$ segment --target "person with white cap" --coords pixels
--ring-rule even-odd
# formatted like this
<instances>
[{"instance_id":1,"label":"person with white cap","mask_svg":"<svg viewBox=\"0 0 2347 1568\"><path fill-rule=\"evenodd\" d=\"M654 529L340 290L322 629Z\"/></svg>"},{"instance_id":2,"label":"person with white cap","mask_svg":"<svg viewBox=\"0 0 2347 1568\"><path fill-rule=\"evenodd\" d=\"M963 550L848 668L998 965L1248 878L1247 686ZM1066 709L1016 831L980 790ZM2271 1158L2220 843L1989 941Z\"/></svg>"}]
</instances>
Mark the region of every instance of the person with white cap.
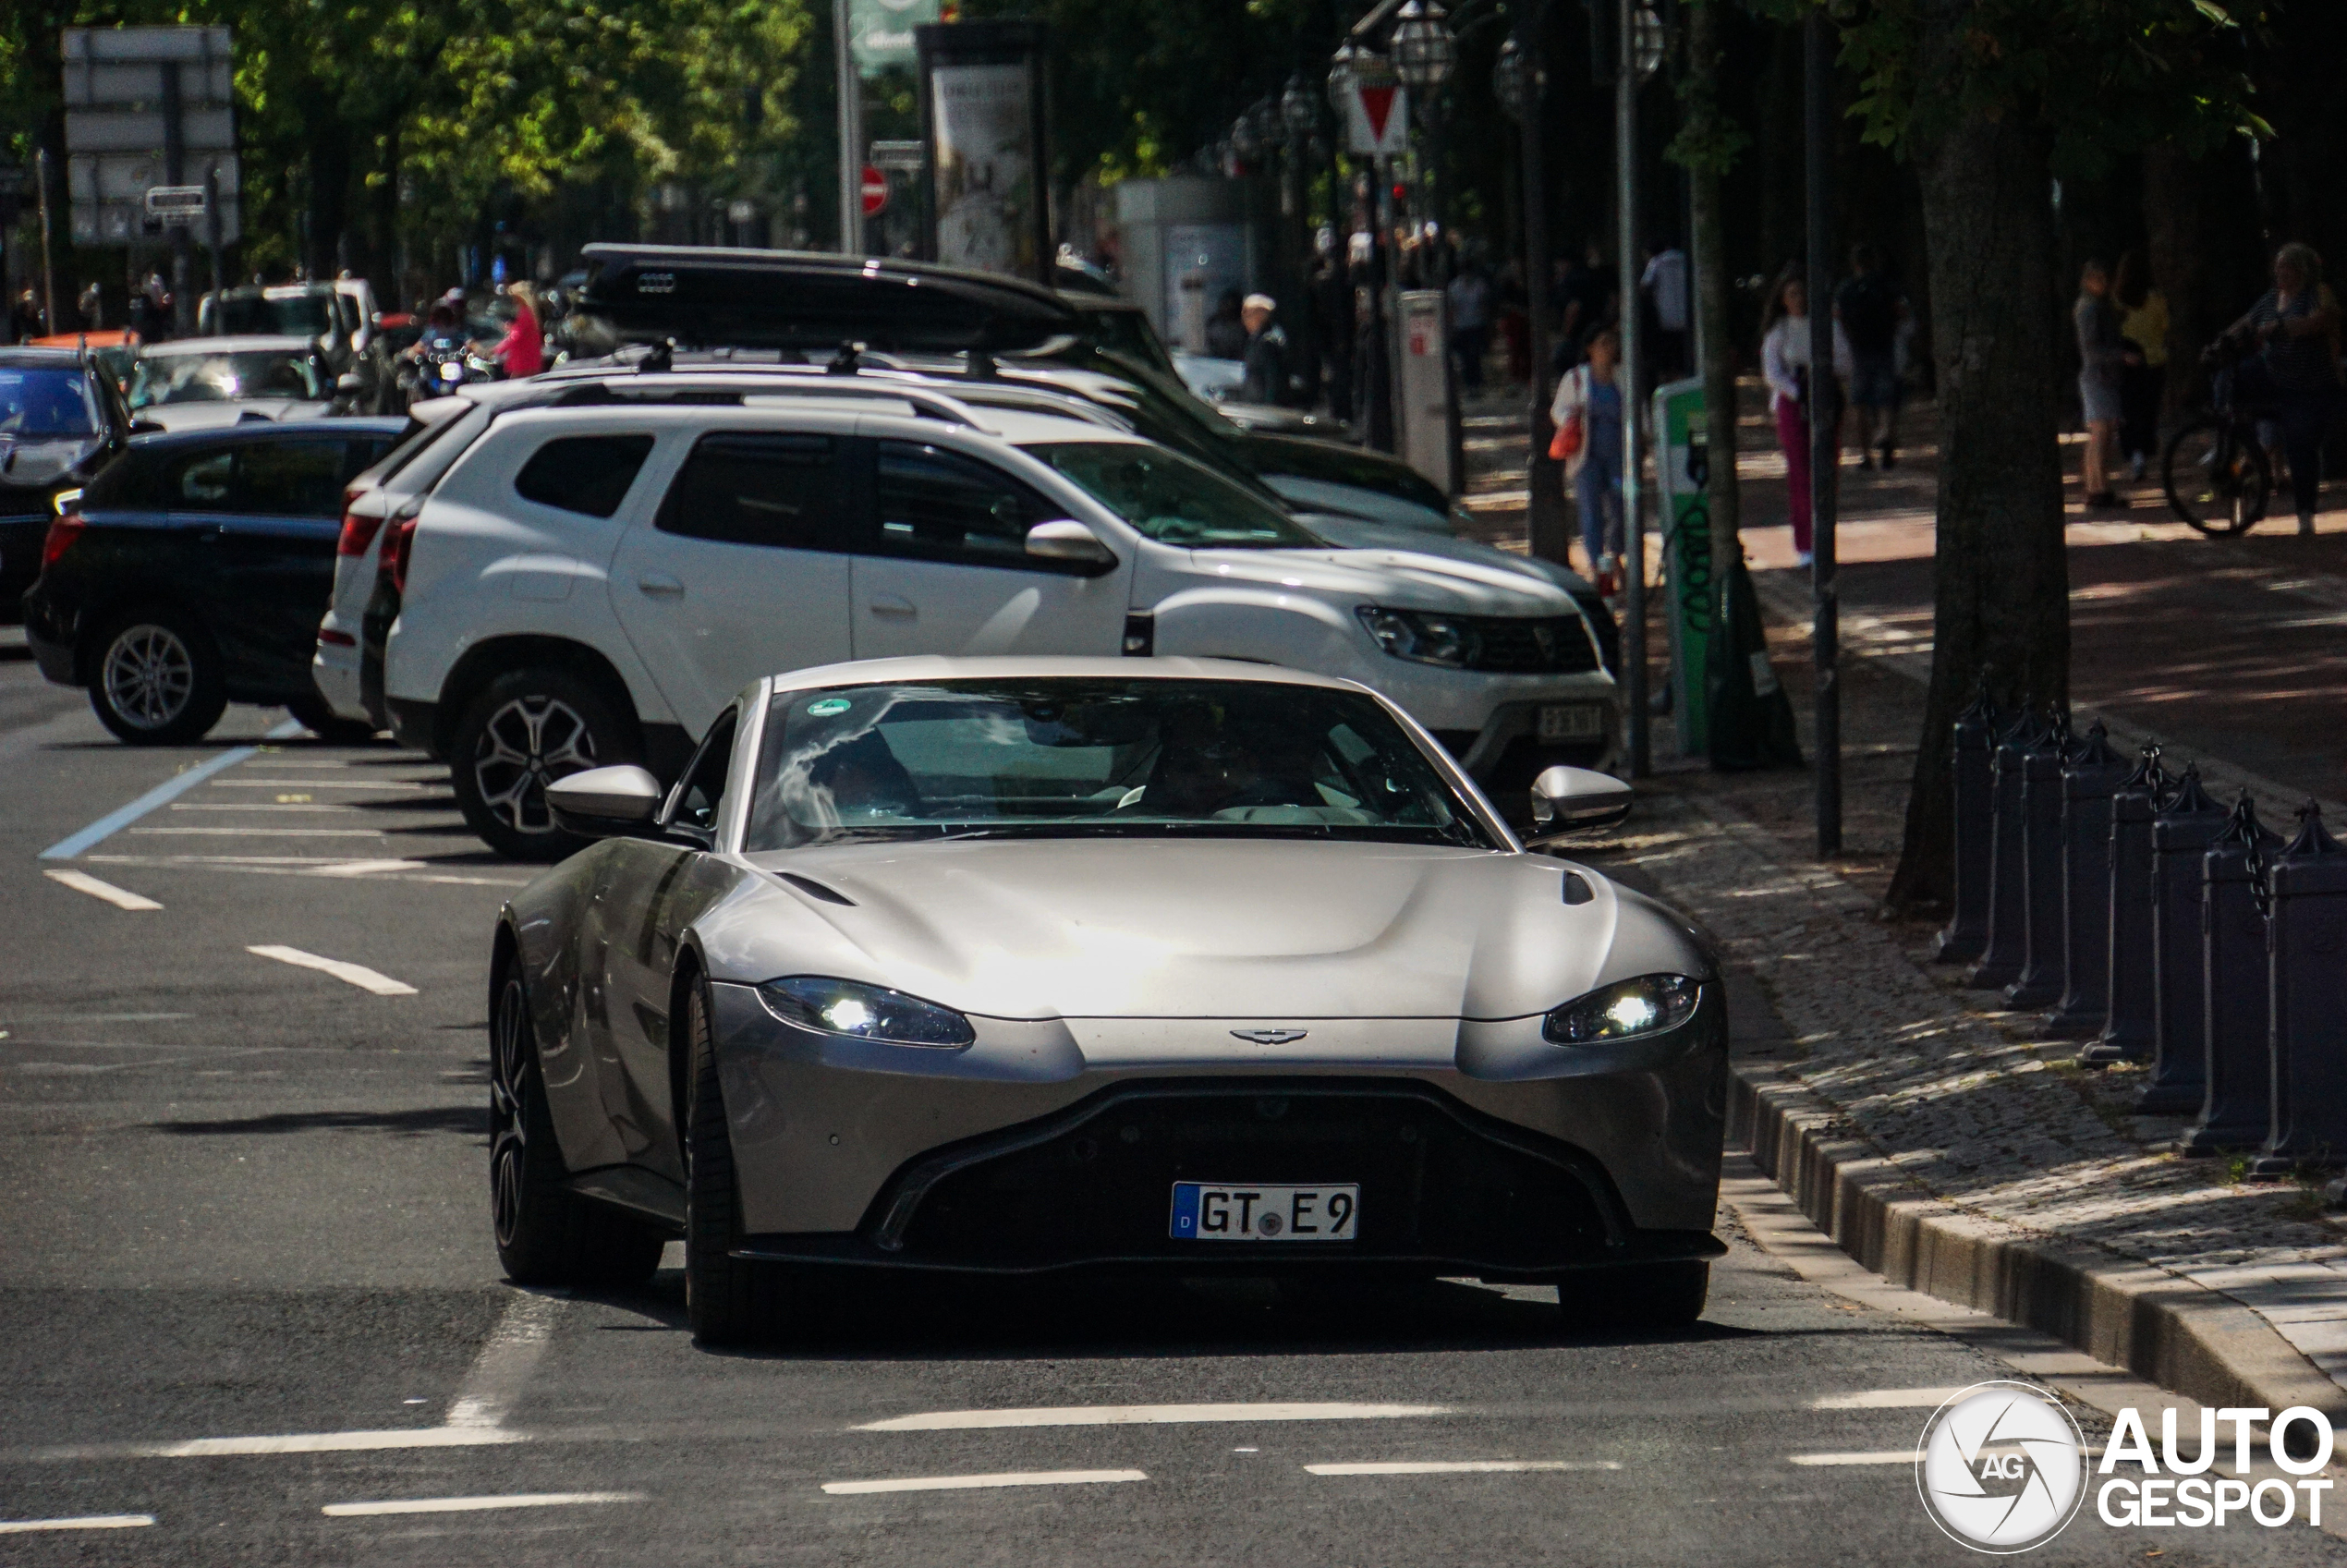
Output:
<instances>
[{"instance_id":1,"label":"person with white cap","mask_svg":"<svg viewBox=\"0 0 2347 1568\"><path fill-rule=\"evenodd\" d=\"M1273 322L1277 302L1267 294L1249 294L1242 302L1241 320L1247 335L1244 356L1245 374L1239 400L1254 404L1275 405L1286 402L1288 346L1283 330Z\"/></svg>"}]
</instances>

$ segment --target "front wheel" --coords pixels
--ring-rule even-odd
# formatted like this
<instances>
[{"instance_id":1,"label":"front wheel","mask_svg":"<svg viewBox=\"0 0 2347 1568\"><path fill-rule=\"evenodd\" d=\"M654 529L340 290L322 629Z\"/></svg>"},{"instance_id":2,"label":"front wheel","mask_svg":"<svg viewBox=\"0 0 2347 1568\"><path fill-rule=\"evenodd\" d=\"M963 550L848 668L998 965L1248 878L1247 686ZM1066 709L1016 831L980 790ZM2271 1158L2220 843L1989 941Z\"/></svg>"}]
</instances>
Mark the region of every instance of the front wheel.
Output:
<instances>
[{"instance_id":1,"label":"front wheel","mask_svg":"<svg viewBox=\"0 0 2347 1568\"><path fill-rule=\"evenodd\" d=\"M2274 489L2270 460L2251 426L2230 419L2206 414L2186 423L2171 437L2163 456L2161 479L2169 504L2182 520L2205 535L2226 538L2244 534L2264 517Z\"/></svg>"},{"instance_id":2,"label":"front wheel","mask_svg":"<svg viewBox=\"0 0 2347 1568\"><path fill-rule=\"evenodd\" d=\"M541 862L557 861L585 846L585 841L556 828L546 802L544 786L563 777L594 767L637 761L639 750L633 716L609 699L600 686L565 669L539 667L514 671L493 681L464 711L447 751L455 796L469 827L493 849L512 859Z\"/></svg>"},{"instance_id":3,"label":"front wheel","mask_svg":"<svg viewBox=\"0 0 2347 1568\"><path fill-rule=\"evenodd\" d=\"M688 1052L682 1133L687 1177L686 1282L687 1314L696 1341L709 1346L737 1344L780 1331L787 1325L790 1277L783 1266L733 1257L743 1232L738 1176L730 1143L730 1132L714 1059L711 1013L705 983L696 978L687 993L684 1046Z\"/></svg>"},{"instance_id":4,"label":"front wheel","mask_svg":"<svg viewBox=\"0 0 2347 1568\"><path fill-rule=\"evenodd\" d=\"M89 697L99 718L114 735L131 745L176 745L195 741L208 734L225 711L226 699L222 660L209 635L193 619L176 611L140 612L118 618L103 632Z\"/></svg>"}]
</instances>

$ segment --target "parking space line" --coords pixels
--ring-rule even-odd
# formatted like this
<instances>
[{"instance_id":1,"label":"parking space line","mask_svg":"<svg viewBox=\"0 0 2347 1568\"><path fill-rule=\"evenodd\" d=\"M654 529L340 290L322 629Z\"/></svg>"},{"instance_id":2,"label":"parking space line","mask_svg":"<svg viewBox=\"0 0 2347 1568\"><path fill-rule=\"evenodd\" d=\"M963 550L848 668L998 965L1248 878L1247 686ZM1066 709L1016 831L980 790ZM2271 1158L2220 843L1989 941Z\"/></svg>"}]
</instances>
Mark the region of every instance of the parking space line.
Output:
<instances>
[{"instance_id":1,"label":"parking space line","mask_svg":"<svg viewBox=\"0 0 2347 1568\"><path fill-rule=\"evenodd\" d=\"M1456 1414L1449 1406L1383 1404L1268 1402L1252 1404L1210 1404L1067 1407L932 1412L861 1424L850 1429L865 1431L959 1430L1017 1428L1243 1422L1278 1422L1420 1418Z\"/></svg>"},{"instance_id":2,"label":"parking space line","mask_svg":"<svg viewBox=\"0 0 2347 1568\"><path fill-rule=\"evenodd\" d=\"M1433 1461L1352 1462L1306 1465L1303 1468L1311 1475L1325 1477L1404 1475L1478 1474L1583 1471L1619 1471L1624 1467L1620 1462L1600 1461L1510 1460L1475 1460L1471 1461Z\"/></svg>"},{"instance_id":3,"label":"parking space line","mask_svg":"<svg viewBox=\"0 0 2347 1568\"><path fill-rule=\"evenodd\" d=\"M528 1378L551 1340L559 1299L529 1292L518 1292L513 1296L479 1353L451 1404L444 1425L452 1428L493 1428L501 1427Z\"/></svg>"},{"instance_id":4,"label":"parking space line","mask_svg":"<svg viewBox=\"0 0 2347 1568\"><path fill-rule=\"evenodd\" d=\"M829 1482L821 1484L821 1491L835 1496L900 1492L1137 1482L1149 1479L1145 1472L1136 1469L1033 1472Z\"/></svg>"},{"instance_id":5,"label":"parking space line","mask_svg":"<svg viewBox=\"0 0 2347 1568\"><path fill-rule=\"evenodd\" d=\"M236 801L194 803L176 802L169 808L174 812L291 812L310 813L331 812L356 812L362 808L347 804L294 801L259 802Z\"/></svg>"},{"instance_id":6,"label":"parking space line","mask_svg":"<svg viewBox=\"0 0 2347 1568\"><path fill-rule=\"evenodd\" d=\"M1787 1455L1790 1464L1806 1466L1849 1466L1913 1465L1917 1457L1915 1449L1903 1450L1812 1453Z\"/></svg>"},{"instance_id":7,"label":"parking space line","mask_svg":"<svg viewBox=\"0 0 2347 1568\"><path fill-rule=\"evenodd\" d=\"M364 859L330 863L313 868L309 874L330 877L362 877L387 871L429 869L427 863L409 859L388 858L384 859Z\"/></svg>"},{"instance_id":8,"label":"parking space line","mask_svg":"<svg viewBox=\"0 0 2347 1568\"><path fill-rule=\"evenodd\" d=\"M129 829L132 836L283 837L381 837L380 829L319 829L302 828L176 826Z\"/></svg>"},{"instance_id":9,"label":"parking space line","mask_svg":"<svg viewBox=\"0 0 2347 1568\"><path fill-rule=\"evenodd\" d=\"M1865 1391L1820 1396L1808 1401L1807 1408L1818 1410L1901 1408L1934 1408L1964 1391L1956 1387Z\"/></svg>"},{"instance_id":10,"label":"parking space line","mask_svg":"<svg viewBox=\"0 0 2347 1568\"><path fill-rule=\"evenodd\" d=\"M213 779L213 788L258 788L421 791L433 786L428 782L406 780L362 780L262 778Z\"/></svg>"},{"instance_id":11,"label":"parking space line","mask_svg":"<svg viewBox=\"0 0 2347 1568\"><path fill-rule=\"evenodd\" d=\"M44 1520L0 1521L0 1534L143 1527L153 1525L156 1522L152 1514L94 1515Z\"/></svg>"},{"instance_id":12,"label":"parking space line","mask_svg":"<svg viewBox=\"0 0 2347 1568\"><path fill-rule=\"evenodd\" d=\"M321 956L287 945L248 945L247 952L296 966L318 970L378 996L415 995L417 989L359 964Z\"/></svg>"},{"instance_id":13,"label":"parking space line","mask_svg":"<svg viewBox=\"0 0 2347 1568\"><path fill-rule=\"evenodd\" d=\"M638 1492L598 1491L380 1501L323 1505L320 1512L330 1518L448 1513L590 1504L604 1504L644 1501L645 1494Z\"/></svg>"},{"instance_id":14,"label":"parking space line","mask_svg":"<svg viewBox=\"0 0 2347 1568\"><path fill-rule=\"evenodd\" d=\"M164 1458L227 1457L302 1453L386 1451L494 1445L526 1440L527 1434L494 1428L432 1428L194 1439L164 1443L128 1445L128 1456Z\"/></svg>"},{"instance_id":15,"label":"parking space line","mask_svg":"<svg viewBox=\"0 0 2347 1568\"><path fill-rule=\"evenodd\" d=\"M260 754L259 746L235 748L176 775L41 852L40 859L73 858L191 788ZM304 732L297 721L287 720L267 732L270 738L283 738Z\"/></svg>"},{"instance_id":16,"label":"parking space line","mask_svg":"<svg viewBox=\"0 0 2347 1568\"><path fill-rule=\"evenodd\" d=\"M64 886L99 899L126 911L157 911L164 907L160 903L79 871L73 870L45 869L43 875Z\"/></svg>"}]
</instances>

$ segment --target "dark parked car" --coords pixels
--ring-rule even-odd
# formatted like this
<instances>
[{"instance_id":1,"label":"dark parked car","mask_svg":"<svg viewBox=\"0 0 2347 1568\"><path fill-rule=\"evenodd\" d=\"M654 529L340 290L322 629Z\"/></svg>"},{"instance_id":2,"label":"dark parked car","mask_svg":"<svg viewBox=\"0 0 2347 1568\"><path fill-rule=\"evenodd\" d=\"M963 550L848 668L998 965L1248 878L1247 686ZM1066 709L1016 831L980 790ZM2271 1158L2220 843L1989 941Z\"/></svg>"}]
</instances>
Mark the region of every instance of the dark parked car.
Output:
<instances>
[{"instance_id":1,"label":"dark parked car","mask_svg":"<svg viewBox=\"0 0 2347 1568\"><path fill-rule=\"evenodd\" d=\"M192 434L140 437L48 528L40 578L24 599L28 641L49 680L88 688L95 712L114 734L132 744L174 744L201 738L231 700L285 707L305 725L329 739L359 738L367 726L336 719L315 689L310 672L317 628L329 600L346 485L390 447L405 421L373 418L288 425L261 422Z\"/></svg>"},{"instance_id":2,"label":"dark parked car","mask_svg":"<svg viewBox=\"0 0 2347 1568\"><path fill-rule=\"evenodd\" d=\"M116 385L99 363L67 348L0 347L0 620L18 620L20 598L39 574L43 546L59 492L79 489L121 453L129 439L132 422Z\"/></svg>"}]
</instances>

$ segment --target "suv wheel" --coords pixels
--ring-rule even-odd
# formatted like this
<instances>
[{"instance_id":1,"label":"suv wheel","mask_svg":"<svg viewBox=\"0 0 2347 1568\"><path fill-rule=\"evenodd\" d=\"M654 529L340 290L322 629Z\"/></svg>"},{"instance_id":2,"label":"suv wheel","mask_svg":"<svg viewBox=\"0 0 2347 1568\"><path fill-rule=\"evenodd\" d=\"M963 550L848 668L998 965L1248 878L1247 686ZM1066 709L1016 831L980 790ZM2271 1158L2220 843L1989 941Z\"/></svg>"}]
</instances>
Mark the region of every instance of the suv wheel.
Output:
<instances>
[{"instance_id":1,"label":"suv wheel","mask_svg":"<svg viewBox=\"0 0 2347 1568\"><path fill-rule=\"evenodd\" d=\"M217 722L227 705L220 658L210 638L193 620L177 612L138 613L119 618L103 632L89 693L98 718L119 738L132 745L174 745L201 739Z\"/></svg>"},{"instance_id":2,"label":"suv wheel","mask_svg":"<svg viewBox=\"0 0 2347 1568\"><path fill-rule=\"evenodd\" d=\"M454 791L468 823L493 849L513 859L551 863L576 852L587 842L555 828L544 797L545 784L585 769L638 760L639 748L633 719L598 686L568 671L541 667L512 672L491 682L466 709L448 748Z\"/></svg>"}]
</instances>

